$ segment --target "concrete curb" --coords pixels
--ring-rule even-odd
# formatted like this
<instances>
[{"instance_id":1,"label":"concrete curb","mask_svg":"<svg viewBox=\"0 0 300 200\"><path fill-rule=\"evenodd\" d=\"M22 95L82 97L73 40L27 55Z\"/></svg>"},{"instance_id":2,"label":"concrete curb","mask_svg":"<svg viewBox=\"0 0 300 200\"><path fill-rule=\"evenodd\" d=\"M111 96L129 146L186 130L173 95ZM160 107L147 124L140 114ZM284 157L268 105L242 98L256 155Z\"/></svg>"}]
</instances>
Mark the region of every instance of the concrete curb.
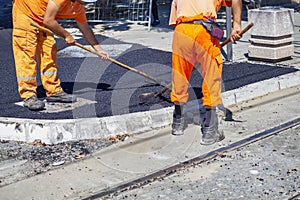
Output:
<instances>
[{"instance_id":1,"label":"concrete curb","mask_svg":"<svg viewBox=\"0 0 300 200\"><path fill-rule=\"evenodd\" d=\"M31 142L35 140L39 140L47 144L54 144L73 140L105 138L109 136L140 133L169 125L171 122L171 116L170 114L173 109L171 107L158 110L120 115L101 118L88 118L76 119L54 120L41 120L29 119L7 118L0 118L0 125L1 135L0 139L7 140L16 140L20 141Z\"/></svg>"},{"instance_id":2,"label":"concrete curb","mask_svg":"<svg viewBox=\"0 0 300 200\"><path fill-rule=\"evenodd\" d=\"M299 85L300 85L300 71L295 72L283 75L273 78L258 82L252 84L246 85L234 90L227 91L223 93L222 94L223 102L224 106L228 106L240 103L249 100L275 92L280 90L285 89Z\"/></svg>"},{"instance_id":3,"label":"concrete curb","mask_svg":"<svg viewBox=\"0 0 300 200\"><path fill-rule=\"evenodd\" d=\"M168 107L162 109L107 117L101 118L65 119L67 120L42 120L28 119L6 118L1 117L0 120L1 139L6 140L15 140L29 142L36 140L40 140L47 144L54 144L73 140L105 138L109 136L129 134L135 134L144 132L170 125L172 121L173 107ZM247 85L237 89L228 91L222 93L223 101L225 107L233 105L281 90L300 85L300 71Z\"/></svg>"}]
</instances>

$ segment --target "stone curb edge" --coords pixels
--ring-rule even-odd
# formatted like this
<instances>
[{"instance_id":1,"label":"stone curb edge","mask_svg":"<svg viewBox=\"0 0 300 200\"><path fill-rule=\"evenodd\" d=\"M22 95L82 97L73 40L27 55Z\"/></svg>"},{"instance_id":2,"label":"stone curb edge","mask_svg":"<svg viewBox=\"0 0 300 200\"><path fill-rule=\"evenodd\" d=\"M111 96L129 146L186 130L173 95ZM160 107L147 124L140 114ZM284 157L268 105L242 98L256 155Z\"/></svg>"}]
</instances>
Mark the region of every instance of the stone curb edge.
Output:
<instances>
[{"instance_id":1,"label":"stone curb edge","mask_svg":"<svg viewBox=\"0 0 300 200\"><path fill-rule=\"evenodd\" d=\"M111 136L129 134L136 134L164 127L170 125L172 121L173 107L162 108L162 109L107 117L99 118L68 119L62 120L46 120L26 119L10 118L0 117L0 126L1 134L0 139L7 140L13 140L31 142L38 139L47 144L54 144L68 141L84 139L94 139L105 138ZM300 70L292 73L247 85L234 90L227 91L222 93L223 101L225 107L233 105L262 96L284 89L300 85Z\"/></svg>"}]
</instances>

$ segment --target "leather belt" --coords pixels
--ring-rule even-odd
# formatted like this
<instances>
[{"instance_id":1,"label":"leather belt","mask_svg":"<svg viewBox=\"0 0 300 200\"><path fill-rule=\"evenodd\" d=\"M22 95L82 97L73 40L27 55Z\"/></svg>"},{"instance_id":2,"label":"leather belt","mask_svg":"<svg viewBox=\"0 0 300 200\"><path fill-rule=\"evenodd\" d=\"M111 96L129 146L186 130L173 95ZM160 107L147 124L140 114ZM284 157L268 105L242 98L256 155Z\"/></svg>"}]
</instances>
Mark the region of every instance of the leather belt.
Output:
<instances>
[{"instance_id":1,"label":"leather belt","mask_svg":"<svg viewBox=\"0 0 300 200\"><path fill-rule=\"evenodd\" d=\"M186 22L181 22L184 24L210 24L210 22L205 20L194 20L196 21Z\"/></svg>"},{"instance_id":2,"label":"leather belt","mask_svg":"<svg viewBox=\"0 0 300 200\"><path fill-rule=\"evenodd\" d=\"M224 32L218 25L218 24L212 21L202 20L194 20L196 21L188 22L183 22L183 24L200 24L204 26L207 30L208 31L209 31L212 36L218 39L221 39L223 37L224 33Z\"/></svg>"}]
</instances>

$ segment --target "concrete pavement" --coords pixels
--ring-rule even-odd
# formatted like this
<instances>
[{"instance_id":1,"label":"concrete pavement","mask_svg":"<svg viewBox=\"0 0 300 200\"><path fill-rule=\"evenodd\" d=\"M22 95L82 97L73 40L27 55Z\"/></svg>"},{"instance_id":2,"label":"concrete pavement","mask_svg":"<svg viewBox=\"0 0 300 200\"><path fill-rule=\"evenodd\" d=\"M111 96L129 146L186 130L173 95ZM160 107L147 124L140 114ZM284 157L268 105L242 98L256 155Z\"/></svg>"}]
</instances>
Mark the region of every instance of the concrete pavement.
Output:
<instances>
[{"instance_id":1,"label":"concrete pavement","mask_svg":"<svg viewBox=\"0 0 300 200\"><path fill-rule=\"evenodd\" d=\"M77 139L104 137L111 135L133 133L138 133L170 125L173 108L169 107L143 112L99 118L56 120L39 120L8 118L1 118L1 130L3 130L2 139L7 139L27 141L31 141L38 138L47 143L54 143ZM128 43L140 44L150 48L171 52L171 45L173 33L173 29L167 25L169 8L167 4L160 7L161 25L152 28L148 32L148 27L134 23L125 24L119 23L111 24L94 24L93 27L96 33L118 40ZM290 73L247 85L233 90L222 92L225 107L235 104L273 92L298 85L300 84L299 71ZM298 42L300 38L299 30L300 22L299 12L295 12L295 28L294 41L295 51L293 59L275 64L266 63L250 62L251 63L287 68L291 68L300 69L299 47ZM247 62L247 49L249 45L249 33L246 33L240 41L233 45L233 62ZM243 28L250 22L243 20ZM77 33L77 29L72 29L73 33ZM224 54L226 54L226 48L223 48ZM104 48L108 48L108 46L103 45Z\"/></svg>"},{"instance_id":2,"label":"concrete pavement","mask_svg":"<svg viewBox=\"0 0 300 200\"><path fill-rule=\"evenodd\" d=\"M189 125L183 136L174 136L170 134L171 130L170 126L133 135L123 142L117 143L107 148L101 150L83 160L58 167L50 171L4 186L0 188L0 199L6 200L21 199L81 199L86 198L98 192L102 192L111 187L114 187L147 175L176 164L184 162L197 156L204 155L212 151L217 150L244 139L253 137L255 135L295 119L299 119L300 108L299 104L300 98L300 88L296 87L283 90L279 93L275 93L238 106L231 108L234 113L233 120L229 121L221 121L220 128L224 130L226 138L222 142L207 146L200 145L201 134L200 133L200 127L195 125ZM219 171L220 167L216 166L204 171L198 171L197 176L209 177L214 173ZM299 154L288 158L293 160L286 165L293 167L299 166ZM300 140L286 141L281 141L298 147L299 141ZM285 199L286 195L289 191L284 191L280 199ZM270 144L267 145L282 146L282 143ZM248 183L246 187L240 189L247 193ZM132 198L135 199L143 199L143 195ZM148 198L153 197L158 193L153 194L149 194ZM244 169L241 173L248 173ZM236 195L236 190L231 192ZM245 166L246 169L250 166Z\"/></svg>"}]
</instances>

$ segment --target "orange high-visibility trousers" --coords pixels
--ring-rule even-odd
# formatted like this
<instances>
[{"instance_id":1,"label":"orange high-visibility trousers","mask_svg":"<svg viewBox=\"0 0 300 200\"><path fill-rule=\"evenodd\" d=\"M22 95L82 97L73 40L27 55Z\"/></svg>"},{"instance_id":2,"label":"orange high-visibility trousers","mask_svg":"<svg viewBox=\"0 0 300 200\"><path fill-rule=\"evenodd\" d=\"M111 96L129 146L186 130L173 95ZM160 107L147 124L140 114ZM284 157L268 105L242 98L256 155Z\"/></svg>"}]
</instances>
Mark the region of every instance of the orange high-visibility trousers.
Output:
<instances>
[{"instance_id":1,"label":"orange high-visibility trousers","mask_svg":"<svg viewBox=\"0 0 300 200\"><path fill-rule=\"evenodd\" d=\"M30 22L35 22L27 16L14 5L13 8L13 48L15 63L18 85L18 90L21 97L24 100L36 95L37 81L36 77L37 73L37 67L36 63L35 58L37 59L42 81L43 86L46 91L47 97L58 93L62 91L58 77L57 71L56 56L57 51L56 46L55 40L53 36L45 33L30 25Z\"/></svg>"},{"instance_id":2,"label":"orange high-visibility trousers","mask_svg":"<svg viewBox=\"0 0 300 200\"><path fill-rule=\"evenodd\" d=\"M184 103L188 101L188 87L192 71L195 66L195 63L200 63L203 81L202 86L202 91L203 95L202 100L204 107L215 107L220 104L222 104L221 91L222 61L223 63L220 47L220 43L218 39L212 37L202 24L190 24L180 23L175 27L172 48L172 84L171 101L173 102Z\"/></svg>"}]
</instances>

